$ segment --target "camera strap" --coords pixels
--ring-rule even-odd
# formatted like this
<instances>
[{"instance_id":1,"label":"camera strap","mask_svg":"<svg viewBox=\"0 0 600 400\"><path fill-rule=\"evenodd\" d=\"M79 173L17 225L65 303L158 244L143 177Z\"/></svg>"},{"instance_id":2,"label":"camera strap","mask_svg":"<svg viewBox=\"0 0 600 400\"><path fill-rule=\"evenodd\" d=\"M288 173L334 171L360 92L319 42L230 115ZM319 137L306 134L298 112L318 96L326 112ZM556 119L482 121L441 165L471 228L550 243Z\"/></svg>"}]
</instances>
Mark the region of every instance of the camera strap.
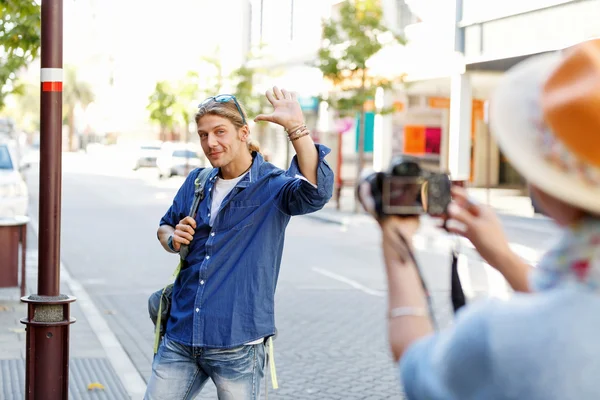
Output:
<instances>
[{"instance_id":1,"label":"camera strap","mask_svg":"<svg viewBox=\"0 0 600 400\"><path fill-rule=\"evenodd\" d=\"M457 248L453 248L451 256L452 257L451 270L451 298L453 309L455 313L462 307L466 304L466 299L458 271L459 250Z\"/></svg>"},{"instance_id":2,"label":"camera strap","mask_svg":"<svg viewBox=\"0 0 600 400\"><path fill-rule=\"evenodd\" d=\"M455 313L461 308L466 305L466 299L458 271L458 266L460 253L459 240L451 252L451 300L454 313ZM409 255L416 268L418 276L425 294L431 319L435 329L437 330L437 320L436 322L431 296L424 279L422 273L420 266L406 239L401 235L399 236L404 244Z\"/></svg>"},{"instance_id":3,"label":"camera strap","mask_svg":"<svg viewBox=\"0 0 600 400\"><path fill-rule=\"evenodd\" d=\"M437 327L437 319L436 321L433 305L431 296L426 283L423 276L420 266L412 250L405 237L400 233L400 238L402 241L411 260L415 266L416 270L424 292L426 297L427 304L430 317L434 330L438 330Z\"/></svg>"}]
</instances>

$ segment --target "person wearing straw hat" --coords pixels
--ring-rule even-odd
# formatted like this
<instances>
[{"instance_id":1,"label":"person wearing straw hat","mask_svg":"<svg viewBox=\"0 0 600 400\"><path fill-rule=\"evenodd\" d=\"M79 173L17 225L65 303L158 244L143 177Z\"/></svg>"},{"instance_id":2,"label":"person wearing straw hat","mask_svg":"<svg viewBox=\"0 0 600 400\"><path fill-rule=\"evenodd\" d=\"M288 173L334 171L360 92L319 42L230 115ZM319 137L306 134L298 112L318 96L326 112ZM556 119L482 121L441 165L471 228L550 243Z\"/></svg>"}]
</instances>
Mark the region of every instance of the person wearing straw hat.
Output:
<instances>
[{"instance_id":1,"label":"person wearing straw hat","mask_svg":"<svg viewBox=\"0 0 600 400\"><path fill-rule=\"evenodd\" d=\"M600 399L600 339L600 170L600 40L591 40L558 52L536 56L521 63L508 72L490 100L490 117L491 129L503 153L528 182L533 196L547 215L561 228L562 236L555 246L543 257L537 268L530 268L510 249L499 220L491 209L470 201L463 189L453 188L453 202L448 209L450 230L469 239L484 259L504 276L516 292L510 300L487 299L462 307L452 327L435 333L415 264L401 249L404 242L410 247L412 236L419 226L418 218L389 217L380 221L389 290L389 336L392 353L399 364L400 376L408 399L534 399Z\"/></svg>"}]
</instances>

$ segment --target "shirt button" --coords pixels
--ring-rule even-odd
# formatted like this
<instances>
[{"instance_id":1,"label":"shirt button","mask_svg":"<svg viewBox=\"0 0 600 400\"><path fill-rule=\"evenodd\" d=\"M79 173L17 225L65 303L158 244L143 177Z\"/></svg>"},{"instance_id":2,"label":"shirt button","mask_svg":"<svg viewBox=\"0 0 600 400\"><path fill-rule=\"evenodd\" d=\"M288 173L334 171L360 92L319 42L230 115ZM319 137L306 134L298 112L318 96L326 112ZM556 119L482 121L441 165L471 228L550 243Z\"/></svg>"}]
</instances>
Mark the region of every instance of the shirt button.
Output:
<instances>
[{"instance_id":1,"label":"shirt button","mask_svg":"<svg viewBox=\"0 0 600 400\"><path fill-rule=\"evenodd\" d=\"M214 231L213 233L212 231L211 236L214 237L215 235Z\"/></svg>"},{"instance_id":2,"label":"shirt button","mask_svg":"<svg viewBox=\"0 0 600 400\"><path fill-rule=\"evenodd\" d=\"M207 259L205 260L209 260L210 258L211 257L207 255L205 258Z\"/></svg>"},{"instance_id":3,"label":"shirt button","mask_svg":"<svg viewBox=\"0 0 600 400\"><path fill-rule=\"evenodd\" d=\"M210 215L212 214L208 213L208 217L212 216Z\"/></svg>"},{"instance_id":4,"label":"shirt button","mask_svg":"<svg viewBox=\"0 0 600 400\"><path fill-rule=\"evenodd\" d=\"M204 285L205 281L203 280L201 280L200 283L202 285Z\"/></svg>"},{"instance_id":5,"label":"shirt button","mask_svg":"<svg viewBox=\"0 0 600 400\"><path fill-rule=\"evenodd\" d=\"M197 307L195 311L198 312L201 310L198 308Z\"/></svg>"}]
</instances>

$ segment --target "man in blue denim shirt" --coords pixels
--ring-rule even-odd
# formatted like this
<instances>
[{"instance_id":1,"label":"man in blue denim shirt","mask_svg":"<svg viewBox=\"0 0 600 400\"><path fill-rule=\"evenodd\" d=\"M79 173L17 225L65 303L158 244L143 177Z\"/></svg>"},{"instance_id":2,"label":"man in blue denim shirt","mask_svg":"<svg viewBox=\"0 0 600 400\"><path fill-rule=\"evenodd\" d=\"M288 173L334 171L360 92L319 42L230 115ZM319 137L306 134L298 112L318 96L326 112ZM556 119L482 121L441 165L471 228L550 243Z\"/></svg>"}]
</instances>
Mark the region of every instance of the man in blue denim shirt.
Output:
<instances>
[{"instance_id":1,"label":"man in blue denim shirt","mask_svg":"<svg viewBox=\"0 0 600 400\"><path fill-rule=\"evenodd\" d=\"M232 95L221 95L209 98L200 105L196 118L202 149L213 167L205 187L206 196L199 206L196 218L187 217L194 195L194 182L201 170L193 170L179 190L170 208L161 220L157 236L166 251L177 253L183 245L189 245L189 254L174 285L172 309L166 333L154 361L145 399L194 399L209 378L216 384L219 399L257 399L265 365L265 339L275 334L274 297L283 249L285 229L292 215L301 215L320 210L331 198L333 187L333 173L323 158L331 151L324 146L314 144L304 123L301 109L295 94L275 88L266 95L274 109L272 114L257 116L256 121L268 121L283 126L297 153L288 171L284 171L265 161L250 138L244 110Z\"/></svg>"}]
</instances>

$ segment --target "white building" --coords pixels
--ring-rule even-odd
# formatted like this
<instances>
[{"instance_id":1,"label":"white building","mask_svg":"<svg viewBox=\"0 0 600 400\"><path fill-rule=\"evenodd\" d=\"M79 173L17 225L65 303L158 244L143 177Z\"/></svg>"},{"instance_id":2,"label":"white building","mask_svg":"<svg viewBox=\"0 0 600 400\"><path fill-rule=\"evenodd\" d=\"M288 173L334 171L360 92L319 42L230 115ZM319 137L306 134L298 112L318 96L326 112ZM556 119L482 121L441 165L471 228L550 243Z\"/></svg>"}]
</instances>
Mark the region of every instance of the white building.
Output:
<instances>
[{"instance_id":1,"label":"white building","mask_svg":"<svg viewBox=\"0 0 600 400\"><path fill-rule=\"evenodd\" d=\"M600 13L600 0L529 0L525 1L459 0L397 0L396 5L398 12L409 11L419 18L403 27L409 43L405 48L388 50L374 60L373 67L381 69L382 73L394 73L385 66L395 65L399 71L407 73L408 86L386 94L386 101L396 103L400 112L383 118L383 128L378 132L380 139L376 148L376 167L385 168L392 155L398 153L413 153L451 173L454 179L469 181L476 186L518 186L523 184L522 179L503 158L487 130L486 111L487 101L503 72L531 55L562 48L600 35L600 27L597 23Z\"/></svg>"}]
</instances>

